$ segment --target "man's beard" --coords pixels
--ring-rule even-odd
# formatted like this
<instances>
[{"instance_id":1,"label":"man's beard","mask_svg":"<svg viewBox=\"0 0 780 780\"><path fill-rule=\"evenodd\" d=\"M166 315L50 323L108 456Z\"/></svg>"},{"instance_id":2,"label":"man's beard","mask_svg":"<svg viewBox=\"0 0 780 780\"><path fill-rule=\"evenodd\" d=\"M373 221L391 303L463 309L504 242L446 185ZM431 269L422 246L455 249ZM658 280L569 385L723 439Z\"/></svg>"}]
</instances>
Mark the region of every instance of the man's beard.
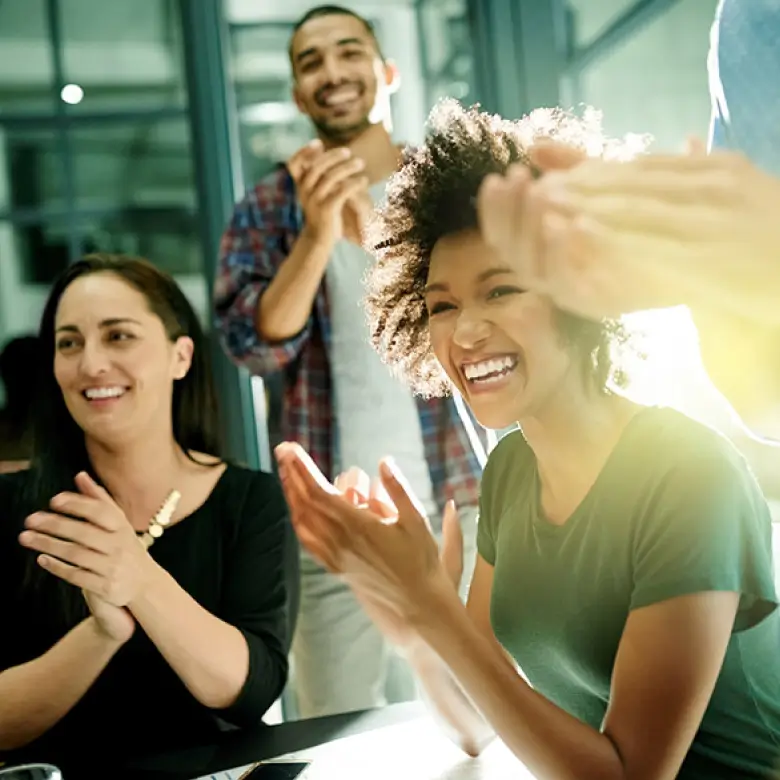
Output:
<instances>
[{"instance_id":1,"label":"man's beard","mask_svg":"<svg viewBox=\"0 0 780 780\"><path fill-rule=\"evenodd\" d=\"M325 139L334 143L339 144L347 143L363 133L371 126L370 116L366 115L357 122L347 125L337 125L324 121L314 121L314 124L320 136Z\"/></svg>"}]
</instances>

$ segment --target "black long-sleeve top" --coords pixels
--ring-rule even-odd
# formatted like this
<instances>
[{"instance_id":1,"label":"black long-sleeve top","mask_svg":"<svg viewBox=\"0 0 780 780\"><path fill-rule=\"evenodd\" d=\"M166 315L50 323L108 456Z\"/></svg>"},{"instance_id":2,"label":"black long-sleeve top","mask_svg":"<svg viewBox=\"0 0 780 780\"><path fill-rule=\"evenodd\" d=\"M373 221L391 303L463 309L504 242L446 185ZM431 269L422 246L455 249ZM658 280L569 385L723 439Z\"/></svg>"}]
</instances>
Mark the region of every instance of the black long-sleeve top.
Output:
<instances>
[{"instance_id":1,"label":"black long-sleeve top","mask_svg":"<svg viewBox=\"0 0 780 780\"><path fill-rule=\"evenodd\" d=\"M226 723L241 727L258 723L285 686L290 635L291 591L297 587L297 547L289 525L287 509L278 481L270 475L229 465L205 503L188 517L170 528L150 549L150 554L203 608L242 631L249 648L249 673L241 694L231 707L219 711L206 708L193 697L139 625L128 643L119 650L81 701L55 726L23 751L26 758L50 760L80 750L110 754L119 749L125 757L129 747L140 753L213 736ZM17 541L29 509L22 498L27 472L0 476L0 671L40 657L66 633L55 614L22 587L27 552ZM0 757L13 762L14 753ZM200 639L208 645L208 635Z\"/></svg>"}]
</instances>

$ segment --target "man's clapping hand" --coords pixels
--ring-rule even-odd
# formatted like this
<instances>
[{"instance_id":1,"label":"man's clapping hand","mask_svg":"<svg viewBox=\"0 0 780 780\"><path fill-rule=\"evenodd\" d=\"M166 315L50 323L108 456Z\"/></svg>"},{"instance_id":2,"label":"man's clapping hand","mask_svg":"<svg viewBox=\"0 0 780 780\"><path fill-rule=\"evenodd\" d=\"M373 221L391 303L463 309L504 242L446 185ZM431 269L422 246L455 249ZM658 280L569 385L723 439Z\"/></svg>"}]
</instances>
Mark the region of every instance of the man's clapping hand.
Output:
<instances>
[{"instance_id":1,"label":"man's clapping hand","mask_svg":"<svg viewBox=\"0 0 780 780\"><path fill-rule=\"evenodd\" d=\"M298 195L305 218L304 230L318 243L331 249L338 240L345 238L357 244L362 244L362 232L372 207L368 190L368 178L364 173L365 164L361 158L354 156L350 149L344 146L326 150L320 141L313 141L295 154L289 161L287 166L296 184Z\"/></svg>"}]
</instances>

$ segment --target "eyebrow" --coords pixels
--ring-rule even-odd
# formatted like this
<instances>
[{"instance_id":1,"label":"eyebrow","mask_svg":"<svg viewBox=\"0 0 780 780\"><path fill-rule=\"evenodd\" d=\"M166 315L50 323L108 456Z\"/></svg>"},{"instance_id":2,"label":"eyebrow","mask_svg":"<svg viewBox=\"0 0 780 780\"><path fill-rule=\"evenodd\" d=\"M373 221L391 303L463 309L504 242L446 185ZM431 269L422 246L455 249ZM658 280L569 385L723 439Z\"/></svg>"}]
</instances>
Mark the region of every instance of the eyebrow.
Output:
<instances>
[{"instance_id":1,"label":"eyebrow","mask_svg":"<svg viewBox=\"0 0 780 780\"><path fill-rule=\"evenodd\" d=\"M367 45L366 41L356 37L342 38L336 42L336 46L340 47L357 44L365 47ZM317 53L319 49L316 47L310 47L298 53L295 59L297 63L300 62L304 59Z\"/></svg>"},{"instance_id":2,"label":"eyebrow","mask_svg":"<svg viewBox=\"0 0 780 780\"><path fill-rule=\"evenodd\" d=\"M112 318L103 320L99 323L99 327L104 328L114 327L118 325L131 323L137 325L142 325L139 321L129 317L127 318ZM79 332L79 328L75 325L67 324L57 328L55 333L66 332Z\"/></svg>"},{"instance_id":3,"label":"eyebrow","mask_svg":"<svg viewBox=\"0 0 780 780\"><path fill-rule=\"evenodd\" d=\"M513 273L513 269L501 266L502 267L494 267L487 269L479 274L476 279L477 283L480 284L495 276ZM444 282L438 282L427 285L424 289L424 295L433 292L445 292L449 290L449 285Z\"/></svg>"}]
</instances>

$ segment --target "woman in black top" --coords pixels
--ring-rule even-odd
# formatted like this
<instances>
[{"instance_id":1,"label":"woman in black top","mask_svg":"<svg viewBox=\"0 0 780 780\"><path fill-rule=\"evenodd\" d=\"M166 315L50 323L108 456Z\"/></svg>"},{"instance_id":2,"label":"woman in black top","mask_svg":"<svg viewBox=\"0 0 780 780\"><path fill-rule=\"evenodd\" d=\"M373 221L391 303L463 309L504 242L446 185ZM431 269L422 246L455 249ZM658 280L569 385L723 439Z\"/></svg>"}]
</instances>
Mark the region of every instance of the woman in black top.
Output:
<instances>
[{"instance_id":1,"label":"woman in black top","mask_svg":"<svg viewBox=\"0 0 780 780\"><path fill-rule=\"evenodd\" d=\"M32 470L0 477L0 753L6 761L24 754L49 760L74 753L141 752L209 736L224 722L237 726L258 723L286 684L289 637L288 594L297 577L297 550L289 530L286 506L275 477L226 464L218 455L216 409L205 340L193 309L174 281L144 260L95 254L70 267L55 284L44 311L41 324L42 370L36 381L31 370L30 391L38 390Z\"/></svg>"}]
</instances>

